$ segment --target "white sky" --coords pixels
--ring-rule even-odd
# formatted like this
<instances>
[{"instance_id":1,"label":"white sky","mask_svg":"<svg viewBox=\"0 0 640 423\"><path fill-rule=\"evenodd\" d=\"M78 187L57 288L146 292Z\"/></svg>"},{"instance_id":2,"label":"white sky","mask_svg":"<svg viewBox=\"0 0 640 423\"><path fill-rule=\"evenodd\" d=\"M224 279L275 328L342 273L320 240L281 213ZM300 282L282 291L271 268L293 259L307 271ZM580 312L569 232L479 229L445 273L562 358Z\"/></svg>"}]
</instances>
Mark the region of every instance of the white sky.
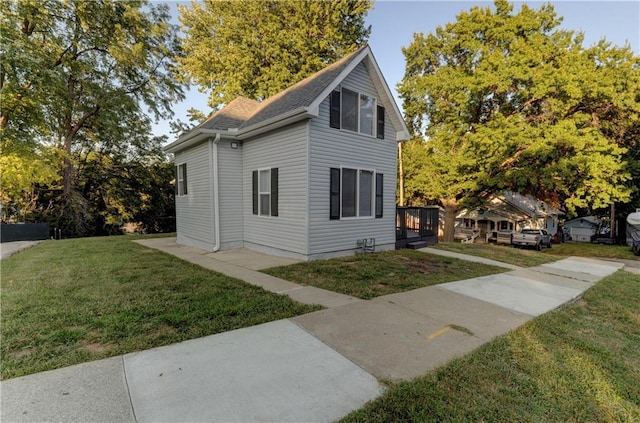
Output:
<instances>
[{"instance_id":1,"label":"white sky","mask_svg":"<svg viewBox=\"0 0 640 423\"><path fill-rule=\"evenodd\" d=\"M455 21L458 13L477 5L487 6L492 5L494 1L418 1L377 0L365 21L372 27L369 44L399 106L401 102L397 97L396 86L401 80L404 74L405 63L401 48L410 44L415 32L431 33L438 27ZM561 28L585 32L585 46L593 45L603 38L617 45L629 44L636 54L640 54L640 0L620 1L579 1L558 0L550 2L554 5L557 15L564 18ZM191 88L185 101L174 106L175 118L188 122L186 111L192 107L204 111L207 115L210 111L206 104L206 95L199 93L195 87ZM173 138L169 130L169 122L160 122L153 127L155 135L168 135L172 142ZM170 6L177 19L177 1L166 1ZM536 9L544 3L537 1L528 1L527 5ZM518 11L522 2L514 2L514 10Z\"/></svg>"}]
</instances>

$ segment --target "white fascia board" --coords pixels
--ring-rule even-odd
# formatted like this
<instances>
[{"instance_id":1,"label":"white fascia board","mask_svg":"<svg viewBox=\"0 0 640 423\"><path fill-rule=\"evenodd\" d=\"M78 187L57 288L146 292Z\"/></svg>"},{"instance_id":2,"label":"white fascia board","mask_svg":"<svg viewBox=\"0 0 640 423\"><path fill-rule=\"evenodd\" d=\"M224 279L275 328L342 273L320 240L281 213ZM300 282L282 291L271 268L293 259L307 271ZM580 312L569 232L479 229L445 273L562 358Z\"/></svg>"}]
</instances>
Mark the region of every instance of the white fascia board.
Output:
<instances>
[{"instance_id":1,"label":"white fascia board","mask_svg":"<svg viewBox=\"0 0 640 423\"><path fill-rule=\"evenodd\" d=\"M286 113L276 116L267 120L242 129L233 135L235 137L241 140L251 137L282 127L300 120L316 117L318 116L312 112L315 110L305 107L301 107Z\"/></svg>"},{"instance_id":2,"label":"white fascia board","mask_svg":"<svg viewBox=\"0 0 640 423\"><path fill-rule=\"evenodd\" d=\"M319 107L322 102L355 68L366 56L371 54L370 48L367 44L367 46L356 58L352 59L351 63L324 89L310 105L308 108L311 110L319 110Z\"/></svg>"},{"instance_id":3,"label":"white fascia board","mask_svg":"<svg viewBox=\"0 0 640 423\"><path fill-rule=\"evenodd\" d=\"M377 88L382 90L386 96L386 104L391 105L391 115L396 124L400 126L400 130L397 134L404 133L398 140L406 140L410 139L410 132L405 122L401 112L393 97L388 85L372 52L370 50L368 55L372 65L368 70L373 81ZM372 70L375 74L371 74Z\"/></svg>"},{"instance_id":4,"label":"white fascia board","mask_svg":"<svg viewBox=\"0 0 640 423\"><path fill-rule=\"evenodd\" d=\"M406 130L404 130L396 132L396 141L399 142L403 142L407 141L411 139L411 137L410 133Z\"/></svg>"},{"instance_id":5,"label":"white fascia board","mask_svg":"<svg viewBox=\"0 0 640 423\"><path fill-rule=\"evenodd\" d=\"M162 148L164 152L175 153L184 150L206 140L211 137L214 137L218 135L224 136L226 139L228 136L222 133L227 131L224 131L200 128L199 129L195 129L184 135L174 142Z\"/></svg>"},{"instance_id":6,"label":"white fascia board","mask_svg":"<svg viewBox=\"0 0 640 423\"><path fill-rule=\"evenodd\" d=\"M370 73L373 68L374 74L369 73L377 90L382 91L383 103L388 107L395 127L401 127L397 132L396 141L405 141L411 139L411 135L398 106L395 101L373 54L369 45L355 58L351 62L321 93L308 108L317 110L322 102L364 59L368 57L372 65L368 67Z\"/></svg>"}]
</instances>

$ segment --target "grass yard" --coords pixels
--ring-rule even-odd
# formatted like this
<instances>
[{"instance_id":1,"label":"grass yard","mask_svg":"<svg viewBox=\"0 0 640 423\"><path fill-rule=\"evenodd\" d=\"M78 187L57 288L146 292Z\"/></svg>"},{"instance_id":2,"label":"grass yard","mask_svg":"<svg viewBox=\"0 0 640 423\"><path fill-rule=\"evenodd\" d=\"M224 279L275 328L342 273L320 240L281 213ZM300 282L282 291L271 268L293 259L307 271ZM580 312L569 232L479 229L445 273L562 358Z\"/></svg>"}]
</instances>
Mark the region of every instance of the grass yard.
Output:
<instances>
[{"instance_id":1,"label":"grass yard","mask_svg":"<svg viewBox=\"0 0 640 423\"><path fill-rule=\"evenodd\" d=\"M546 255L532 249L517 249L509 245L483 244L471 244L455 242L453 243L440 243L430 246L439 249L491 259L523 267L532 267L558 260L558 256L552 256Z\"/></svg>"},{"instance_id":2,"label":"grass yard","mask_svg":"<svg viewBox=\"0 0 640 423\"><path fill-rule=\"evenodd\" d=\"M302 314L319 308L298 304L287 297L270 293L262 289L191 264L174 257L132 242L134 235L45 242L1 262L2 269L1 288L1 378L6 379L121 354L150 348Z\"/></svg>"},{"instance_id":3,"label":"grass yard","mask_svg":"<svg viewBox=\"0 0 640 423\"><path fill-rule=\"evenodd\" d=\"M453 281L505 272L507 269L427 254L422 252L411 250L400 250L358 255L328 260L298 263L293 265L272 268L262 271L268 274L304 285L309 285L365 299Z\"/></svg>"},{"instance_id":4,"label":"grass yard","mask_svg":"<svg viewBox=\"0 0 640 423\"><path fill-rule=\"evenodd\" d=\"M573 243L553 244L553 248L540 251L532 249L518 249L508 245L484 244L439 243L431 247L445 250L487 258L524 267L531 267L558 260L563 257L574 256L617 259L639 260L633 254L630 247L592 244L588 243Z\"/></svg>"},{"instance_id":5,"label":"grass yard","mask_svg":"<svg viewBox=\"0 0 640 423\"><path fill-rule=\"evenodd\" d=\"M394 385L381 397L346 417L343 422L487 421L532 422L640 422L640 276L620 270L588 290L582 299L539 317L516 330L498 338L463 357L412 381Z\"/></svg>"},{"instance_id":6,"label":"grass yard","mask_svg":"<svg viewBox=\"0 0 640 423\"><path fill-rule=\"evenodd\" d=\"M630 246L610 245L585 243L571 242L572 243L554 244L552 249L548 250L543 250L544 253L554 256L576 256L615 259L640 260L640 258L634 255Z\"/></svg>"}]
</instances>

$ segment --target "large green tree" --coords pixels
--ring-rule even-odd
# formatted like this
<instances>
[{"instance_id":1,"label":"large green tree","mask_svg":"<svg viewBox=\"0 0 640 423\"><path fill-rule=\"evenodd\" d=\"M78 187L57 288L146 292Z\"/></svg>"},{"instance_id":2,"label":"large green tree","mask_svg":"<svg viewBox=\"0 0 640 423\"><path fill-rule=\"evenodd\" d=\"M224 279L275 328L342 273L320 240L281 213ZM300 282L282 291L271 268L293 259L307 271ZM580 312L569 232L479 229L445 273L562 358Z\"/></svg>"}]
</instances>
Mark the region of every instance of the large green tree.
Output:
<instances>
[{"instance_id":1,"label":"large green tree","mask_svg":"<svg viewBox=\"0 0 640 423\"><path fill-rule=\"evenodd\" d=\"M434 34L415 34L412 44L402 50L406 58L406 72L399 89L407 119L417 137L405 152L406 186L411 196L437 201L446 209L445 240L452 240L454 219L461 208L474 202L485 193L512 190L531 194L572 210L579 208L600 208L617 201L628 202L633 188L629 159L630 135L639 122L640 62L629 47L616 47L604 42L584 49L582 34L557 28L561 22L550 4L535 10L525 4L516 14L508 1L498 0L493 7L475 7L458 15L456 22L437 28Z\"/></svg>"},{"instance_id":2,"label":"large green tree","mask_svg":"<svg viewBox=\"0 0 640 423\"><path fill-rule=\"evenodd\" d=\"M216 109L239 96L262 100L280 91L314 73L343 56L355 50L367 40L371 29L364 24L364 18L372 6L372 0L344 0L326 1L304 0L224 1L206 0L202 2L193 1L189 7L179 6L181 14L180 19L186 36L184 40L184 55L181 59L181 68L188 80L195 83L201 91L209 94L209 106Z\"/></svg>"},{"instance_id":3,"label":"large green tree","mask_svg":"<svg viewBox=\"0 0 640 423\"><path fill-rule=\"evenodd\" d=\"M151 118L167 118L172 115L171 104L183 98L182 87L176 79L175 58L180 52L176 26L169 23L169 7L140 0L117 1L113 0L90 1L82 0L10 0L0 2L2 46L0 62L0 87L2 98L2 109L0 114L1 148L3 157L12 155L24 161L36 157L61 173L57 186L49 186L48 191L60 189L60 193L53 205L64 218L67 232L80 235L86 232L89 203L80 186L80 160L92 151L142 151L140 143L154 144L149 134ZM34 183L51 183L50 172L32 177ZM3 181L9 177L19 180L15 175L3 174ZM14 173L29 168L15 166ZM52 164L52 158L60 161Z\"/></svg>"}]
</instances>

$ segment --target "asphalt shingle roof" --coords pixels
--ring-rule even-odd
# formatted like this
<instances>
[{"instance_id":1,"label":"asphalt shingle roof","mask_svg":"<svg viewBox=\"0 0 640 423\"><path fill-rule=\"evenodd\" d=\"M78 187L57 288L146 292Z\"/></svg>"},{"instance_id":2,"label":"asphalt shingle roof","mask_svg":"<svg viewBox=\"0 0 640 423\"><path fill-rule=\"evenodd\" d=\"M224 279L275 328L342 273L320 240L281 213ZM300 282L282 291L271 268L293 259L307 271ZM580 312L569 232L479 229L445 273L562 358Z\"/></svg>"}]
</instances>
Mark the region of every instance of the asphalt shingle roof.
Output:
<instances>
[{"instance_id":1,"label":"asphalt shingle roof","mask_svg":"<svg viewBox=\"0 0 640 423\"><path fill-rule=\"evenodd\" d=\"M358 55L367 46L365 45L356 51L279 93L261 102L241 97L237 98L211 116L197 128L219 130L227 130L233 128L243 129L298 109L310 106L317 98Z\"/></svg>"}]
</instances>

